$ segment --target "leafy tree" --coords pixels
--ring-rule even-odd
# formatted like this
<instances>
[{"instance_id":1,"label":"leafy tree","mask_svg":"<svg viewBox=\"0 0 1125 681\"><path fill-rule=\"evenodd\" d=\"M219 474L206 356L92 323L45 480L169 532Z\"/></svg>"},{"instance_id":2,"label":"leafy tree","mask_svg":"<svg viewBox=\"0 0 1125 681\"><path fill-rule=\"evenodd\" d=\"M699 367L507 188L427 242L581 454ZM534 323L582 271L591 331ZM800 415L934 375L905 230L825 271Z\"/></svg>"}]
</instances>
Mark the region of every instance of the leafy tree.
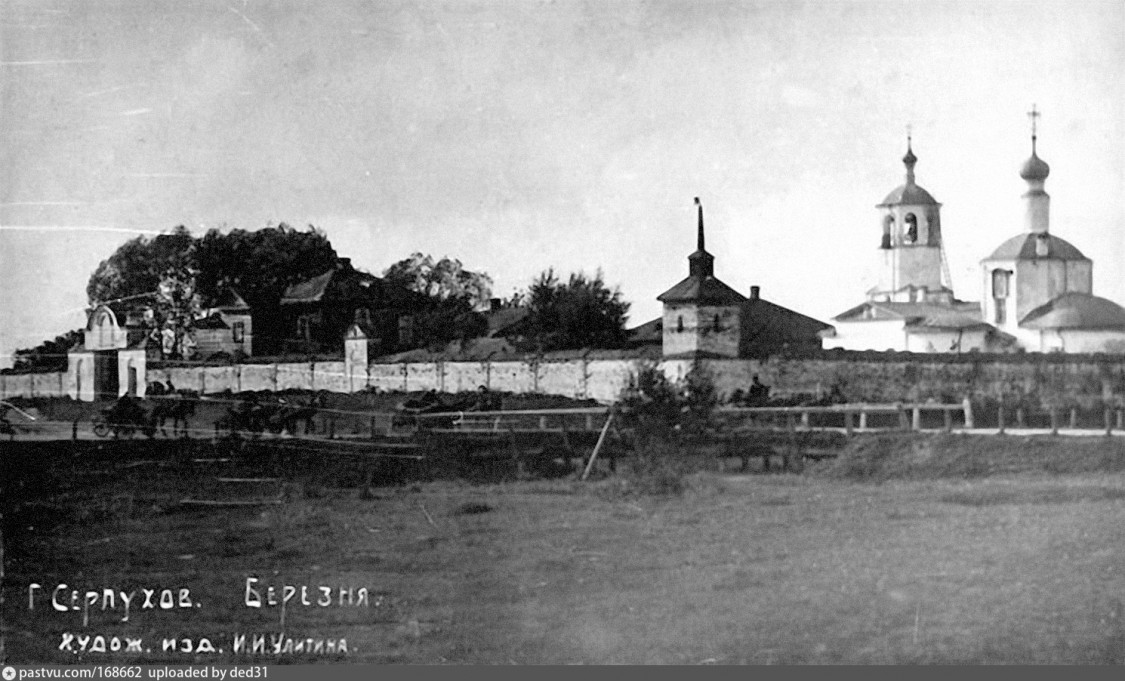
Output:
<instances>
[{"instance_id":1,"label":"leafy tree","mask_svg":"<svg viewBox=\"0 0 1125 681\"><path fill-rule=\"evenodd\" d=\"M485 273L465 270L460 260L445 257L435 261L432 256L415 252L408 258L399 261L384 270L383 277L388 284L419 293L424 296L412 311L414 345L435 348L441 347L455 340L463 340L484 335L487 331L487 320L475 310L487 302L491 295L492 279Z\"/></svg>"},{"instance_id":2,"label":"leafy tree","mask_svg":"<svg viewBox=\"0 0 1125 681\"><path fill-rule=\"evenodd\" d=\"M431 298L443 301L454 299L465 300L473 309L488 303L491 296L492 280L486 273L465 270L460 260L443 257L435 262L432 256L417 252L385 269L383 276L388 282L398 286L425 294Z\"/></svg>"},{"instance_id":3,"label":"leafy tree","mask_svg":"<svg viewBox=\"0 0 1125 681\"><path fill-rule=\"evenodd\" d=\"M270 312L276 309L286 289L293 284L314 277L336 266L337 255L326 235L311 225L304 231L299 231L282 222L278 226L252 231L235 229L224 235L217 229L211 229L200 239L195 250L195 257L198 270L197 283L199 293L209 302L219 299L226 290L234 288L252 309Z\"/></svg>"},{"instance_id":4,"label":"leafy tree","mask_svg":"<svg viewBox=\"0 0 1125 681\"><path fill-rule=\"evenodd\" d=\"M528 293L529 304L531 311L527 324L527 343L542 351L585 348L614 348L623 346L626 340L625 325L630 304L622 299L619 288L610 289L605 283L600 268L592 278L582 273L572 273L566 283L562 283L551 267L539 275L532 283Z\"/></svg>"},{"instance_id":5,"label":"leafy tree","mask_svg":"<svg viewBox=\"0 0 1125 681\"><path fill-rule=\"evenodd\" d=\"M125 243L107 259L101 262L89 279L87 290L88 301L92 305L110 302L141 295L155 293L167 277L178 278L192 275L192 251L195 240L183 225L173 228L171 233L153 237L139 236Z\"/></svg>"},{"instance_id":6,"label":"leafy tree","mask_svg":"<svg viewBox=\"0 0 1125 681\"><path fill-rule=\"evenodd\" d=\"M70 331L63 335L58 336L53 340L48 340L33 348L17 349L13 355L13 366L9 369L3 370L7 373L60 372L66 372L68 365L67 352L83 339L83 331L79 329Z\"/></svg>"},{"instance_id":7,"label":"leafy tree","mask_svg":"<svg viewBox=\"0 0 1125 681\"><path fill-rule=\"evenodd\" d=\"M122 302L138 298L145 297L153 310L153 325L158 328L168 325L175 331L178 340L190 328L200 309L195 289L195 240L183 225L175 227L171 233L150 237L141 236L128 241L106 260L100 263L88 282L87 293L90 304Z\"/></svg>"}]
</instances>

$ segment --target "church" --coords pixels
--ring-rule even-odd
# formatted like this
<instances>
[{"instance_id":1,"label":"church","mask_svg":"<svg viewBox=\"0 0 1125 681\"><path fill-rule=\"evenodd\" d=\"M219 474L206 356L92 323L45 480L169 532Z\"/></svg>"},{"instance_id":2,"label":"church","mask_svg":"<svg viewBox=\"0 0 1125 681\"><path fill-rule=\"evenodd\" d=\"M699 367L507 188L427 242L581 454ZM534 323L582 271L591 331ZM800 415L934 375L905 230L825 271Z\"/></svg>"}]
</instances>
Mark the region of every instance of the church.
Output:
<instances>
[{"instance_id":1,"label":"church","mask_svg":"<svg viewBox=\"0 0 1125 681\"><path fill-rule=\"evenodd\" d=\"M881 238L877 254L878 282L866 295L866 301L833 317L834 327L821 332L825 349L888 350L932 353L953 352L1125 352L1125 307L1092 294L1093 263L1078 248L1048 230L1050 198L1044 188L1050 166L1038 157L1035 121L1040 114L1032 108L1031 155L1019 170L1028 190L1021 196L1024 204L1024 231L1005 241L981 262L982 302L957 300L952 290L940 222L940 203L917 183L914 169L917 162L909 136L905 158L905 181L876 206L880 213Z\"/></svg>"}]
</instances>

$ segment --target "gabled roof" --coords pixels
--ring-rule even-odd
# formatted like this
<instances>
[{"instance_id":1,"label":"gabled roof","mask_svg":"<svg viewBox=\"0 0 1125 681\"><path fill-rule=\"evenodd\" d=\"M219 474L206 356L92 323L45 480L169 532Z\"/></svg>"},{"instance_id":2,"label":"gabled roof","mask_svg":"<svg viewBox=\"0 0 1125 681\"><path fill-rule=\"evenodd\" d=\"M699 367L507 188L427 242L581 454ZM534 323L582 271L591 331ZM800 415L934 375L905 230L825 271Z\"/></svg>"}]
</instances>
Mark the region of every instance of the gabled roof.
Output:
<instances>
[{"instance_id":1,"label":"gabled roof","mask_svg":"<svg viewBox=\"0 0 1125 681\"><path fill-rule=\"evenodd\" d=\"M656 298L660 301L666 303L691 302L703 305L732 305L744 302L746 298L714 276L701 277L697 276L689 276Z\"/></svg>"},{"instance_id":2,"label":"gabled roof","mask_svg":"<svg viewBox=\"0 0 1125 681\"><path fill-rule=\"evenodd\" d=\"M1049 233L1032 233L1028 232L1014 236L1001 244L986 260L1023 260L1054 259L1070 261L1083 260L1089 260L1074 246L1062 238ZM1045 240L1047 256L1037 256L1037 243L1040 239Z\"/></svg>"},{"instance_id":3,"label":"gabled roof","mask_svg":"<svg viewBox=\"0 0 1125 681\"><path fill-rule=\"evenodd\" d=\"M910 324L917 324L935 327L940 326L944 328L968 328L981 322L981 312L979 302L955 301L951 306L938 303L916 302L874 302L868 301L852 308L834 317L833 321L844 322L881 321L900 319ZM875 316L869 319L865 312L870 309L875 311Z\"/></svg>"},{"instance_id":4,"label":"gabled roof","mask_svg":"<svg viewBox=\"0 0 1125 681\"><path fill-rule=\"evenodd\" d=\"M1058 297L1028 313L1020 322L1020 326L1036 329L1125 329L1125 308L1110 300L1084 293L1072 292Z\"/></svg>"},{"instance_id":5,"label":"gabled roof","mask_svg":"<svg viewBox=\"0 0 1125 681\"><path fill-rule=\"evenodd\" d=\"M752 334L754 328L767 328L771 336L798 339L814 338L822 331L833 328L829 324L760 298L753 298L745 301L742 305L744 325Z\"/></svg>"},{"instance_id":6,"label":"gabled roof","mask_svg":"<svg viewBox=\"0 0 1125 681\"><path fill-rule=\"evenodd\" d=\"M230 328L223 320L219 313L215 313L202 319L196 320L193 324L194 328L207 330L210 329L226 329Z\"/></svg>"},{"instance_id":7,"label":"gabled roof","mask_svg":"<svg viewBox=\"0 0 1125 681\"><path fill-rule=\"evenodd\" d=\"M321 300L333 277L339 270L334 268L322 274L307 280L291 285L285 292L281 300L281 304L292 303L300 303L317 302Z\"/></svg>"},{"instance_id":8,"label":"gabled roof","mask_svg":"<svg viewBox=\"0 0 1125 681\"><path fill-rule=\"evenodd\" d=\"M213 307L220 310L228 312L241 311L249 311L250 307L240 295L237 291L232 288L226 288L221 294Z\"/></svg>"},{"instance_id":9,"label":"gabled roof","mask_svg":"<svg viewBox=\"0 0 1125 681\"><path fill-rule=\"evenodd\" d=\"M626 331L629 342L633 344L662 343L663 338L663 318L659 317L654 319Z\"/></svg>"},{"instance_id":10,"label":"gabled roof","mask_svg":"<svg viewBox=\"0 0 1125 681\"><path fill-rule=\"evenodd\" d=\"M520 323L530 315L530 308L522 306L516 306L490 311L484 313L488 326L487 337L503 336L511 332L516 332Z\"/></svg>"}]
</instances>

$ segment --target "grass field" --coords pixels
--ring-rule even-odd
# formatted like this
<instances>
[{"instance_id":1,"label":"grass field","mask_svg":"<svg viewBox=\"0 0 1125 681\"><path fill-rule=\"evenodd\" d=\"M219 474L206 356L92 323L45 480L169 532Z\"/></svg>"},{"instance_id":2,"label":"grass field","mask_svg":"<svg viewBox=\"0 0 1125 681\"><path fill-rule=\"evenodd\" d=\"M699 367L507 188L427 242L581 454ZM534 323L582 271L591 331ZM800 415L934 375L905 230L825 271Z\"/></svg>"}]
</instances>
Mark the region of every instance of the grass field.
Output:
<instances>
[{"instance_id":1,"label":"grass field","mask_svg":"<svg viewBox=\"0 0 1125 681\"><path fill-rule=\"evenodd\" d=\"M803 475L693 473L683 496L659 497L631 494L623 476L590 482L533 480L477 485L446 480L363 489L355 470L324 477L326 462L288 466L278 504L264 507L186 510L175 502L202 491L218 475L254 476L254 461L218 471L167 444L3 445L4 577L3 626L7 660L14 663L84 661L215 662L540 663L1125 663L1125 445L1108 438L1033 438L905 435L856 437L839 458L809 467ZM66 612L51 609L51 592L62 582L71 590L190 589L191 608L135 609L124 623L121 609ZM232 653L238 633L347 641L348 653ZM246 577L266 600L265 584L311 586L310 607L291 599L282 625L280 607L246 607ZM65 634L142 638L146 653L59 651ZM366 607L338 606L340 587L370 589ZM192 653L162 651L163 639L191 639ZM333 588L333 606L315 606L318 584ZM194 653L202 638L224 653ZM28 584L44 586L29 609Z\"/></svg>"}]
</instances>

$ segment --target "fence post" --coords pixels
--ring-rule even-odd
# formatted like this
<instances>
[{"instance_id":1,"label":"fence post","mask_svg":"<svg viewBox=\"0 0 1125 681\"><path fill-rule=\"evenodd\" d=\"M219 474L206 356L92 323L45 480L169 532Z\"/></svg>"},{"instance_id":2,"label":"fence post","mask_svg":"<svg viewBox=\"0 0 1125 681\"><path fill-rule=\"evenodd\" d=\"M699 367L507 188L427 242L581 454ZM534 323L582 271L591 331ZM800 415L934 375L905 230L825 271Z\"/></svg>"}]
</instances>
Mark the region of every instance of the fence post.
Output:
<instances>
[{"instance_id":1,"label":"fence post","mask_svg":"<svg viewBox=\"0 0 1125 681\"><path fill-rule=\"evenodd\" d=\"M971 401L968 396L962 401L965 426L966 429L974 429L974 421Z\"/></svg>"},{"instance_id":2,"label":"fence post","mask_svg":"<svg viewBox=\"0 0 1125 681\"><path fill-rule=\"evenodd\" d=\"M1002 434L1005 432L1004 409L1002 400L998 405L998 434Z\"/></svg>"},{"instance_id":3,"label":"fence post","mask_svg":"<svg viewBox=\"0 0 1125 681\"><path fill-rule=\"evenodd\" d=\"M1050 417L1051 435L1057 435L1059 427L1058 424L1058 415L1056 406L1050 406Z\"/></svg>"},{"instance_id":4,"label":"fence post","mask_svg":"<svg viewBox=\"0 0 1125 681\"><path fill-rule=\"evenodd\" d=\"M1025 414L1023 406L1018 406L1016 412L1016 419L1017 427L1021 428L1025 428Z\"/></svg>"},{"instance_id":5,"label":"fence post","mask_svg":"<svg viewBox=\"0 0 1125 681\"><path fill-rule=\"evenodd\" d=\"M803 411L801 414L801 425L805 428L809 428L810 424L810 416L808 411Z\"/></svg>"},{"instance_id":6,"label":"fence post","mask_svg":"<svg viewBox=\"0 0 1125 681\"><path fill-rule=\"evenodd\" d=\"M952 417L950 409L943 409L944 431L948 433L952 431Z\"/></svg>"},{"instance_id":7,"label":"fence post","mask_svg":"<svg viewBox=\"0 0 1125 681\"><path fill-rule=\"evenodd\" d=\"M912 430L917 431L921 430L921 410L919 406L915 405L912 412L912 425L911 423Z\"/></svg>"},{"instance_id":8,"label":"fence post","mask_svg":"<svg viewBox=\"0 0 1125 681\"><path fill-rule=\"evenodd\" d=\"M844 418L846 435L850 438L853 434L852 412L848 410L844 410ZM864 414L865 413L861 412L861 425L863 418Z\"/></svg>"},{"instance_id":9,"label":"fence post","mask_svg":"<svg viewBox=\"0 0 1125 681\"><path fill-rule=\"evenodd\" d=\"M1077 407L1072 407L1070 411L1070 424L1069 426L1072 430L1077 428Z\"/></svg>"},{"instance_id":10,"label":"fence post","mask_svg":"<svg viewBox=\"0 0 1125 681\"><path fill-rule=\"evenodd\" d=\"M371 415L370 420L370 431L372 440L376 439L376 417Z\"/></svg>"},{"instance_id":11,"label":"fence post","mask_svg":"<svg viewBox=\"0 0 1125 681\"><path fill-rule=\"evenodd\" d=\"M896 406L898 413L899 427L903 430L908 430L909 428L905 408L900 402Z\"/></svg>"},{"instance_id":12,"label":"fence post","mask_svg":"<svg viewBox=\"0 0 1125 681\"><path fill-rule=\"evenodd\" d=\"M75 419L73 423L72 430L72 439L77 441L78 437L78 427L79 419Z\"/></svg>"},{"instance_id":13,"label":"fence post","mask_svg":"<svg viewBox=\"0 0 1125 681\"><path fill-rule=\"evenodd\" d=\"M861 409L859 413L859 429L867 429L867 413Z\"/></svg>"},{"instance_id":14,"label":"fence post","mask_svg":"<svg viewBox=\"0 0 1125 681\"><path fill-rule=\"evenodd\" d=\"M1113 427L1113 420L1112 416L1111 411L1107 406L1104 410L1104 417L1105 433L1107 436L1112 435Z\"/></svg>"}]
</instances>

